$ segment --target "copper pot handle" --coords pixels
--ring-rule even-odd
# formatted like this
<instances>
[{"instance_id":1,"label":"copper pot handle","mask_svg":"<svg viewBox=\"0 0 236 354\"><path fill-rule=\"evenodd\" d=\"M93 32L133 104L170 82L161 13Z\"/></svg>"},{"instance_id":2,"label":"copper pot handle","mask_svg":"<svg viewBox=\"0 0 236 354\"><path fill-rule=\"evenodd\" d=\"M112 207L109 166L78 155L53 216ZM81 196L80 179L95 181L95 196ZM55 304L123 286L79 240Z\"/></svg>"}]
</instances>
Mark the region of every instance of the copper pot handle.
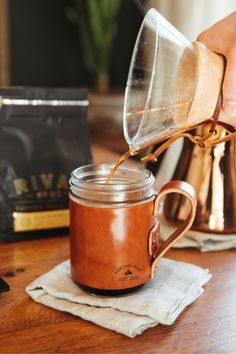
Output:
<instances>
[{"instance_id":1,"label":"copper pot handle","mask_svg":"<svg viewBox=\"0 0 236 354\"><path fill-rule=\"evenodd\" d=\"M156 253L153 262L151 266L151 278L154 278L155 273L157 265L161 258L186 232L191 227L195 217L197 204L197 197L195 191L191 185L184 181L174 180L164 185L156 197L155 201L154 210L154 214L156 217L158 208L159 208L161 199L166 195L170 193L178 193L183 195L189 200L190 204L190 211L188 216L184 222L175 230L161 246Z\"/></svg>"}]
</instances>

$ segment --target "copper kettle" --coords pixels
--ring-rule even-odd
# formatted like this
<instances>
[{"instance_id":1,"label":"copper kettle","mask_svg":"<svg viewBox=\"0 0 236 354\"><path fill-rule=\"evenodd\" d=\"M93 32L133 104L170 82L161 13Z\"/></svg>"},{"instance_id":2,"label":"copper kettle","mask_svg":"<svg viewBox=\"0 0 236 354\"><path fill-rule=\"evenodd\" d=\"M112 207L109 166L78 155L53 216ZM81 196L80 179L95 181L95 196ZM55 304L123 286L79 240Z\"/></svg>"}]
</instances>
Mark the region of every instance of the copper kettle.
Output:
<instances>
[{"instance_id":1,"label":"copper kettle","mask_svg":"<svg viewBox=\"0 0 236 354\"><path fill-rule=\"evenodd\" d=\"M206 147L193 144L190 140L185 138L181 154L172 178L184 180L191 184L195 188L198 198L198 204L196 216L192 229L204 232L224 234L229 233L236 233L236 143L235 139L228 140L216 145L211 145ZM184 219L189 209L188 203L181 197L175 194L170 194L166 199L164 206L164 213L167 219L173 223L177 223ZM234 132L234 128L224 123L218 122L215 130L215 134L212 139L224 138L226 134ZM192 132L196 136L203 136L206 132L207 127L199 127Z\"/></svg>"}]
</instances>

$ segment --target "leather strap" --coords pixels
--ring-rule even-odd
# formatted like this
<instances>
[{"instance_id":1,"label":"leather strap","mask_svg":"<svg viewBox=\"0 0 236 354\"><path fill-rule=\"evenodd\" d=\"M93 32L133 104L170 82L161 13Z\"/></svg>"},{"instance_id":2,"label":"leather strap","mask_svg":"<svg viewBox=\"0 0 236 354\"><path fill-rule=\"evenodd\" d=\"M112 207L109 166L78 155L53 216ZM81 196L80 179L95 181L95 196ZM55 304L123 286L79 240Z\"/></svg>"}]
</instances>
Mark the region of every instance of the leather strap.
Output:
<instances>
[{"instance_id":1,"label":"leather strap","mask_svg":"<svg viewBox=\"0 0 236 354\"><path fill-rule=\"evenodd\" d=\"M210 132L214 132L214 130L217 124L220 113L222 107L223 99L222 90L221 90L218 97L216 106L214 112L212 116L212 121L213 119L212 125L210 131Z\"/></svg>"},{"instance_id":2,"label":"leather strap","mask_svg":"<svg viewBox=\"0 0 236 354\"><path fill-rule=\"evenodd\" d=\"M215 109L212 116L211 121L212 121L210 130L209 130L208 134L204 135L204 136L199 138L199 142L196 142L200 145L204 146L205 143L214 135L216 126L218 121L219 116L222 105L222 91L219 92L221 93L219 93Z\"/></svg>"}]
</instances>

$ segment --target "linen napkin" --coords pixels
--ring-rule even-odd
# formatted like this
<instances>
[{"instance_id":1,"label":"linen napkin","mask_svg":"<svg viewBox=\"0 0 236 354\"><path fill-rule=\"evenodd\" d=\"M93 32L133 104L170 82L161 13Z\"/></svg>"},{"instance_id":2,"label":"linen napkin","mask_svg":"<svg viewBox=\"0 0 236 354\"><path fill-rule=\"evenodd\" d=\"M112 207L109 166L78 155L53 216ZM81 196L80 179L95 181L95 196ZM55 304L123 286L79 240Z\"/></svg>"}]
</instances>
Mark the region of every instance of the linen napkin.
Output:
<instances>
[{"instance_id":1,"label":"linen napkin","mask_svg":"<svg viewBox=\"0 0 236 354\"><path fill-rule=\"evenodd\" d=\"M159 264L155 279L148 282L142 289L135 293L126 296L116 297L107 297L93 296L81 290L72 280L70 274L70 265L69 261L63 262L47 273L39 277L26 287L27 293L37 302L61 311L65 311L101 326L121 333L129 337L133 337L142 333L145 329L156 326L159 323L167 325L171 325L183 310L187 306L197 299L204 291L203 286L212 277L207 269L203 269L195 265L163 258Z\"/></svg>"},{"instance_id":2,"label":"linen napkin","mask_svg":"<svg viewBox=\"0 0 236 354\"><path fill-rule=\"evenodd\" d=\"M232 248L236 248L236 234L223 234L205 233L193 230L189 230L173 247L180 248L192 247L197 248L203 252L215 251L231 249ZM171 224L164 219L164 217L159 215L158 218L160 222L161 227L160 228L160 238L162 241L166 240L176 227Z\"/></svg>"}]
</instances>

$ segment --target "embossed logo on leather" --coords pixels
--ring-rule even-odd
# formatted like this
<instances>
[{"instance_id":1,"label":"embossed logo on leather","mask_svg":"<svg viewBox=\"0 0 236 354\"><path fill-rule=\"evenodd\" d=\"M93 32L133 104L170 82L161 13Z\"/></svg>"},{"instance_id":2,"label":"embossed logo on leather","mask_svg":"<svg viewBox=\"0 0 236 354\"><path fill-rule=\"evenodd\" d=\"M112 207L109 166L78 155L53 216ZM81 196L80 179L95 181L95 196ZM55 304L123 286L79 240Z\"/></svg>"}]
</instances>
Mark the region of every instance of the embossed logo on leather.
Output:
<instances>
[{"instance_id":1,"label":"embossed logo on leather","mask_svg":"<svg viewBox=\"0 0 236 354\"><path fill-rule=\"evenodd\" d=\"M121 281L139 280L140 279L140 275L136 273L140 273L141 272L141 268L135 264L122 264L115 272L115 274L120 277L119 278L118 280Z\"/></svg>"}]
</instances>

